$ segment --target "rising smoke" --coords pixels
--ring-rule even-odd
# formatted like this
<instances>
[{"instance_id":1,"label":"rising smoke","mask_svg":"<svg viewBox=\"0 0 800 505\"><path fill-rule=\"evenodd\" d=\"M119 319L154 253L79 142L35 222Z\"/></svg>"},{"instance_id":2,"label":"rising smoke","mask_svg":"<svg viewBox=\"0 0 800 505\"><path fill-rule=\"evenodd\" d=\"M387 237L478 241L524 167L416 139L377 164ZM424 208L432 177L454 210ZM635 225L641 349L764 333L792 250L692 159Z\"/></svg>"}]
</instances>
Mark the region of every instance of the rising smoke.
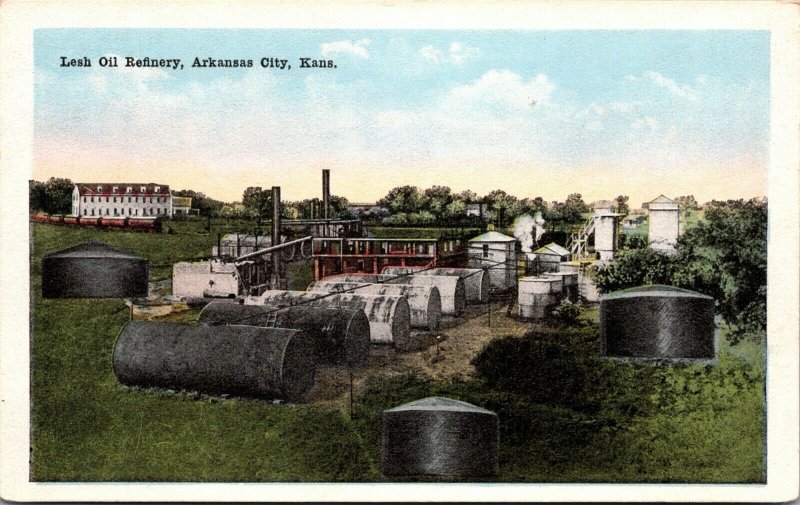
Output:
<instances>
[{"instance_id":1,"label":"rising smoke","mask_svg":"<svg viewBox=\"0 0 800 505\"><path fill-rule=\"evenodd\" d=\"M542 216L541 212L537 212L533 217L527 214L522 215L517 218L514 223L514 235L521 244L523 252L531 252L534 244L538 244L538 242L545 230L544 227L545 221Z\"/></svg>"}]
</instances>

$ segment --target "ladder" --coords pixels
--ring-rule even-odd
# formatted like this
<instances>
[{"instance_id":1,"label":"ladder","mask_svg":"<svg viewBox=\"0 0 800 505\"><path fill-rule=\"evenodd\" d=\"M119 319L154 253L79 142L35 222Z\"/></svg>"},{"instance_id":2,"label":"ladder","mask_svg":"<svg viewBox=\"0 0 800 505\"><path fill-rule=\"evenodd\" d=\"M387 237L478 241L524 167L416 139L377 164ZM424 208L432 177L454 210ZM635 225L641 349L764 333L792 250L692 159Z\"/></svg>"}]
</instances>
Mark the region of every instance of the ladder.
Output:
<instances>
[{"instance_id":1,"label":"ladder","mask_svg":"<svg viewBox=\"0 0 800 505\"><path fill-rule=\"evenodd\" d=\"M593 215L585 221L579 232L571 234L568 244L573 260L577 260L589 257L588 244L588 237L594 232L595 226L595 219Z\"/></svg>"},{"instance_id":2,"label":"ladder","mask_svg":"<svg viewBox=\"0 0 800 505\"><path fill-rule=\"evenodd\" d=\"M267 319L265 323L265 327L272 328L276 327L277 316L277 312L273 311L272 311L267 314Z\"/></svg>"}]
</instances>

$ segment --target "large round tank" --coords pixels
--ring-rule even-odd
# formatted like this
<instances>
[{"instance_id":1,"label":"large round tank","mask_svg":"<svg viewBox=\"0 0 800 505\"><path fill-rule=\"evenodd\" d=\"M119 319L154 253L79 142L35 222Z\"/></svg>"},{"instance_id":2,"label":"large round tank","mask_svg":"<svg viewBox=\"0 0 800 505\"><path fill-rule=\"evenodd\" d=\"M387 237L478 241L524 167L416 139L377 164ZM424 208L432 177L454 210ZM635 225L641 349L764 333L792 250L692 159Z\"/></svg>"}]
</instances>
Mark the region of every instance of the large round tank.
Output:
<instances>
[{"instance_id":1,"label":"large round tank","mask_svg":"<svg viewBox=\"0 0 800 505\"><path fill-rule=\"evenodd\" d=\"M561 297L577 303L579 297L578 288L578 273L562 272L546 272L544 276L553 278L557 278L561 280L562 291L561 292Z\"/></svg>"},{"instance_id":2,"label":"large round tank","mask_svg":"<svg viewBox=\"0 0 800 505\"><path fill-rule=\"evenodd\" d=\"M560 295L560 290L561 280L546 276L537 277L533 276L520 277L518 281L518 312L520 317L528 319L542 319L548 316L558 302Z\"/></svg>"},{"instance_id":3,"label":"large round tank","mask_svg":"<svg viewBox=\"0 0 800 505\"><path fill-rule=\"evenodd\" d=\"M408 302L410 311L410 323L412 327L427 329L433 331L438 329L442 312L440 295L437 286L416 286L401 284L377 284L346 282L320 282L311 283L307 291L330 293L348 292L353 294L379 296L388 295L405 297Z\"/></svg>"},{"instance_id":4,"label":"large round tank","mask_svg":"<svg viewBox=\"0 0 800 505\"><path fill-rule=\"evenodd\" d=\"M254 300L246 302L273 308L284 308L299 305L306 305L314 307L335 308L341 308L364 311L369 321L371 342L376 343L391 344L403 350L410 342L410 312L407 300L403 297L397 296L376 296L349 294L336 294L312 293L301 291L287 291L273 290L265 292Z\"/></svg>"},{"instance_id":5,"label":"large round tank","mask_svg":"<svg viewBox=\"0 0 800 505\"><path fill-rule=\"evenodd\" d=\"M652 285L622 290L602 296L600 302L600 333L604 343L606 356L621 357L665 359L674 358L693 358L710 359L715 357L714 298L695 292L670 286Z\"/></svg>"},{"instance_id":6,"label":"large round tank","mask_svg":"<svg viewBox=\"0 0 800 505\"><path fill-rule=\"evenodd\" d=\"M353 274L343 274L323 279L324 281L370 283L403 284L417 286L434 286L438 288L441 300L442 313L446 315L457 316L462 313L466 305L465 285L463 279L457 276L441 276L427 275L423 276L413 275L399 275Z\"/></svg>"},{"instance_id":7,"label":"large round tank","mask_svg":"<svg viewBox=\"0 0 800 505\"><path fill-rule=\"evenodd\" d=\"M144 297L148 296L149 264L147 260L100 242L93 241L45 255L42 259L42 293L44 298L123 298Z\"/></svg>"},{"instance_id":8,"label":"large round tank","mask_svg":"<svg viewBox=\"0 0 800 505\"><path fill-rule=\"evenodd\" d=\"M432 397L408 403L382 412L382 441L381 464L382 474L389 476L432 476L483 477L497 474L498 468L499 427L498 417L495 413L468 403L446 398Z\"/></svg>"},{"instance_id":9,"label":"large round tank","mask_svg":"<svg viewBox=\"0 0 800 505\"><path fill-rule=\"evenodd\" d=\"M282 309L272 309L262 305L245 305L223 302L211 302L200 313L199 322L211 325L242 325L277 328L288 328L300 330L314 339L317 345L317 357L320 364L356 369L362 367L366 362L369 356L370 332L369 321L363 310L331 309L317 307L299 306Z\"/></svg>"},{"instance_id":10,"label":"large round tank","mask_svg":"<svg viewBox=\"0 0 800 505\"><path fill-rule=\"evenodd\" d=\"M407 274L416 275L434 275L457 276L464 280L466 301L469 304L475 304L486 303L489 301L490 285L489 275L484 269L462 268L439 268L417 267L386 267L382 270L382 274L395 276Z\"/></svg>"},{"instance_id":11,"label":"large round tank","mask_svg":"<svg viewBox=\"0 0 800 505\"><path fill-rule=\"evenodd\" d=\"M194 391L206 393L228 394L266 399L280 399L295 403L305 402L313 386L316 366L315 344L309 336L298 330L249 326L210 326L203 324L188 325L134 320L125 325L117 338L113 353L113 369L118 381L123 385Z\"/></svg>"}]
</instances>

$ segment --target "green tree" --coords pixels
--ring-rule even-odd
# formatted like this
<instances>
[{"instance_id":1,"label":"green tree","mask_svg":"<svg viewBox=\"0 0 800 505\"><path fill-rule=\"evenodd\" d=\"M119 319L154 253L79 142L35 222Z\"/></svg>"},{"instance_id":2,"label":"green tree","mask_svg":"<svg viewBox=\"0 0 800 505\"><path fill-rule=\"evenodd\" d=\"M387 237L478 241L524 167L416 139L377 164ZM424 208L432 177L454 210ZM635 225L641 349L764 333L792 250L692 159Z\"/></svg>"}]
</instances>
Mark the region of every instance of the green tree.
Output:
<instances>
[{"instance_id":1,"label":"green tree","mask_svg":"<svg viewBox=\"0 0 800 505\"><path fill-rule=\"evenodd\" d=\"M272 209L272 195L270 190L264 190L260 187L247 187L243 194L242 202L248 214L254 217L259 217L263 219L271 219L273 214Z\"/></svg>"},{"instance_id":2,"label":"green tree","mask_svg":"<svg viewBox=\"0 0 800 505\"><path fill-rule=\"evenodd\" d=\"M29 181L29 207L32 213L40 211L50 214L69 214L72 210L72 195L75 184L69 179L52 177L44 183L33 180Z\"/></svg>"},{"instance_id":3,"label":"green tree","mask_svg":"<svg viewBox=\"0 0 800 505\"><path fill-rule=\"evenodd\" d=\"M442 218L445 212L446 207L453 201L453 195L450 188L446 186L441 186L435 185L423 191L424 201L424 205L426 209L437 218Z\"/></svg>"},{"instance_id":4,"label":"green tree","mask_svg":"<svg viewBox=\"0 0 800 505\"><path fill-rule=\"evenodd\" d=\"M423 209L424 198L422 194L416 186L410 186L406 186L396 187L390 190L386 196L378 201L378 205L388 207L392 214L403 213L410 214Z\"/></svg>"},{"instance_id":5,"label":"green tree","mask_svg":"<svg viewBox=\"0 0 800 505\"><path fill-rule=\"evenodd\" d=\"M617 212L621 214L627 215L629 211L628 200L629 202L629 197L626 195L618 195L615 199L617 206Z\"/></svg>"}]
</instances>

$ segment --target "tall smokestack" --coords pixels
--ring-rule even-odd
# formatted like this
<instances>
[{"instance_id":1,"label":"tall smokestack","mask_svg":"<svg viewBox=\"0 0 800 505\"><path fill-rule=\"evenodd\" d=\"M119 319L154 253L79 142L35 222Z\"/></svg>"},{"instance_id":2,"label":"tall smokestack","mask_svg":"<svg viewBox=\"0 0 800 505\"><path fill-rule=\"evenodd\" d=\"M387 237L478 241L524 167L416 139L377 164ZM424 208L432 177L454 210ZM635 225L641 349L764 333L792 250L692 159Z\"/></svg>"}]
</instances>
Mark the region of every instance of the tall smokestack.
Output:
<instances>
[{"instance_id":1,"label":"tall smokestack","mask_svg":"<svg viewBox=\"0 0 800 505\"><path fill-rule=\"evenodd\" d=\"M272 228L272 238L271 245L274 246L280 244L281 212L281 198L279 186L272 186L273 211ZM272 274L271 285L272 289L280 289L280 255L277 251L272 253Z\"/></svg>"},{"instance_id":2,"label":"tall smokestack","mask_svg":"<svg viewBox=\"0 0 800 505\"><path fill-rule=\"evenodd\" d=\"M329 219L330 192L330 169L323 169L322 172L323 177L322 182L323 201L324 215L324 219Z\"/></svg>"}]
</instances>

